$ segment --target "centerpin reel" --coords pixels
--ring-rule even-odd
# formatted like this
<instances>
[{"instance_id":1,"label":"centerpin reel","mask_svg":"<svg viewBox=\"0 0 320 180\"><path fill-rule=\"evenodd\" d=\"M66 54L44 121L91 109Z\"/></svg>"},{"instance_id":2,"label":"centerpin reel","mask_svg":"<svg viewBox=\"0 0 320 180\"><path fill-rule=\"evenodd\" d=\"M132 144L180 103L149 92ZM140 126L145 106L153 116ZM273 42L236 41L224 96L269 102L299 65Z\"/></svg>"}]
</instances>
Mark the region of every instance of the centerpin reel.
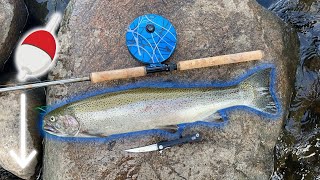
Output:
<instances>
[{"instance_id":1,"label":"centerpin reel","mask_svg":"<svg viewBox=\"0 0 320 180\"><path fill-rule=\"evenodd\" d=\"M165 18L159 15L153 14L146 14L148 15L143 15L135 19L129 26L126 35L126 44L131 55L137 60L142 63L147 65L146 68L147 73L150 73L166 71L172 71L177 69L177 64L161 64L165 61L168 60L176 49L177 41L177 34L175 29L173 25Z\"/></svg>"}]
</instances>

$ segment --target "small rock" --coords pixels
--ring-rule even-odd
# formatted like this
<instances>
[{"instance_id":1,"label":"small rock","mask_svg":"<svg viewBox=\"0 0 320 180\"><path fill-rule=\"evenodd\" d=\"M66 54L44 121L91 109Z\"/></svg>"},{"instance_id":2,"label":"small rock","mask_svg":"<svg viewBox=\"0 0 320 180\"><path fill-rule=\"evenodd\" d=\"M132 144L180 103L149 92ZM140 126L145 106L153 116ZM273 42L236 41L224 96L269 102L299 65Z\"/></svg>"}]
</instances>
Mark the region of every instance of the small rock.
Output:
<instances>
[{"instance_id":1,"label":"small rock","mask_svg":"<svg viewBox=\"0 0 320 180\"><path fill-rule=\"evenodd\" d=\"M14 48L25 25L27 20L28 14L24 1L18 0L1 0L0 3L0 22L1 26L0 33L0 73L3 69L4 65L10 56L11 53Z\"/></svg>"}]
</instances>

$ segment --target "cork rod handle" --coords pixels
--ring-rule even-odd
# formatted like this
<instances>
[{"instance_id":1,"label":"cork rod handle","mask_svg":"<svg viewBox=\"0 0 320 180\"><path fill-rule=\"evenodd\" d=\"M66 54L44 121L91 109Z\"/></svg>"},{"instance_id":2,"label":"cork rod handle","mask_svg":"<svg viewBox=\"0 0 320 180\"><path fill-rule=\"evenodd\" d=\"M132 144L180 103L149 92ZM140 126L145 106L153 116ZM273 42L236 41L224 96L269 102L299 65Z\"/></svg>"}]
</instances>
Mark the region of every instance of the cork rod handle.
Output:
<instances>
[{"instance_id":1,"label":"cork rod handle","mask_svg":"<svg viewBox=\"0 0 320 180\"><path fill-rule=\"evenodd\" d=\"M146 69L146 67L142 66L141 67L137 67L124 69L114 70L109 71L97 72L91 73L90 79L91 77L91 82L96 83L106 81L114 80L131 78L144 76L147 74Z\"/></svg>"},{"instance_id":2,"label":"cork rod handle","mask_svg":"<svg viewBox=\"0 0 320 180\"><path fill-rule=\"evenodd\" d=\"M257 51L253 51L234 54L204 58L197 59L191 60L181 61L177 63L177 70L184 70L200 68L215 66L219 65L237 63L255 60L261 60L264 56L264 55L263 51L259 50ZM96 83L106 81L114 80L131 78L144 76L148 73L146 67L142 66L140 67L136 67L132 68L115 70L99 72L93 72L90 76L91 82Z\"/></svg>"},{"instance_id":3,"label":"cork rod handle","mask_svg":"<svg viewBox=\"0 0 320 180\"><path fill-rule=\"evenodd\" d=\"M245 52L241 53L233 54L219 56L204 58L197 59L191 60L181 61L177 63L177 69L180 70L185 70L201 68L215 66L219 65L237 63L250 61L257 60L261 60L264 56L264 52L260 50L255 51Z\"/></svg>"}]
</instances>

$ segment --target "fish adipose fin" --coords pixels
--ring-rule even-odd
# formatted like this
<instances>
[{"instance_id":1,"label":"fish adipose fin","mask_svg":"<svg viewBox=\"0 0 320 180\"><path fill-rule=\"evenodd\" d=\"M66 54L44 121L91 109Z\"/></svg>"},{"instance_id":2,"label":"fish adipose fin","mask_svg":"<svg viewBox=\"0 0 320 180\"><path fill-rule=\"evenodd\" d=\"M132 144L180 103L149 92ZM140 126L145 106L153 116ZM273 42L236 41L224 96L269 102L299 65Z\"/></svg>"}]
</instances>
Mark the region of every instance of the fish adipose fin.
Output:
<instances>
[{"instance_id":1,"label":"fish adipose fin","mask_svg":"<svg viewBox=\"0 0 320 180\"><path fill-rule=\"evenodd\" d=\"M240 88L245 90L248 91L253 91L254 96L253 97L250 107L254 109L269 115L275 115L278 113L278 109L276 103L276 102L271 93L272 93L271 78L271 68L269 68L260 71L250 76L245 80L239 84Z\"/></svg>"}]
</instances>

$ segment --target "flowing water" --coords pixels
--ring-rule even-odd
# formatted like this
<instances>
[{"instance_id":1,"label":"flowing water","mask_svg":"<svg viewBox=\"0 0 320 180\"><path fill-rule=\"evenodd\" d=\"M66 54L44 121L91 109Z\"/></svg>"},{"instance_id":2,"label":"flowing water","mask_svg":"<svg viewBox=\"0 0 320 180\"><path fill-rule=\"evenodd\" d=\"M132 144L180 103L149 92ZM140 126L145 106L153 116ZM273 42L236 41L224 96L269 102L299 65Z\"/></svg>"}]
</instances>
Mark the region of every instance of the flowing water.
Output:
<instances>
[{"instance_id":1,"label":"flowing water","mask_svg":"<svg viewBox=\"0 0 320 180\"><path fill-rule=\"evenodd\" d=\"M277 144L275 148L275 170L271 179L320 179L320 131L319 127L320 123L320 0L256 0L262 5L274 13L284 21L290 25L297 31L300 42L300 54L299 65L296 72L295 90L292 99L289 116L284 125L283 131L280 136Z\"/></svg>"}]
</instances>

